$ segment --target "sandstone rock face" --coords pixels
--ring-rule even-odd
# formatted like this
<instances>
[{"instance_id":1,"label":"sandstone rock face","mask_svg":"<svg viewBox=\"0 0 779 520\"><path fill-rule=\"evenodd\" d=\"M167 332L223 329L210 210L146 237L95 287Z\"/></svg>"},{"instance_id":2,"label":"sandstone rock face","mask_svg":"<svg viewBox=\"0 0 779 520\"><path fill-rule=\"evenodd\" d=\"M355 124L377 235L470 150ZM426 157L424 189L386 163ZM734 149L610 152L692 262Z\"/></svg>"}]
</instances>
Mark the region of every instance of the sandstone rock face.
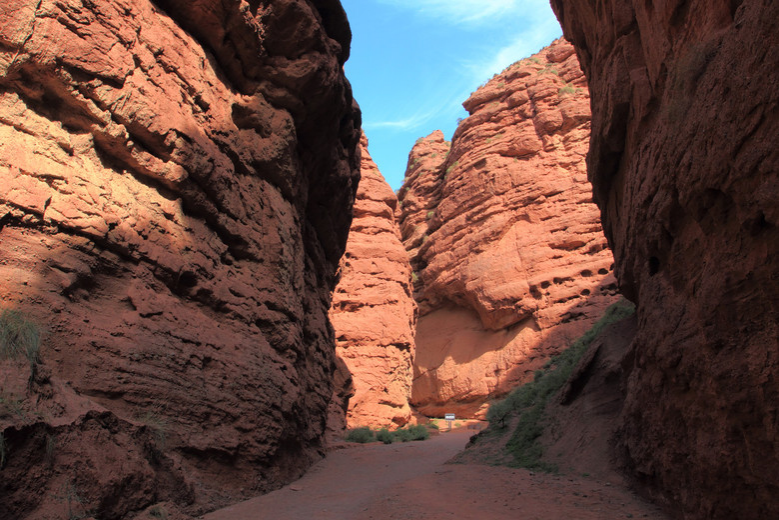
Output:
<instances>
[{"instance_id":1,"label":"sandstone rock face","mask_svg":"<svg viewBox=\"0 0 779 520\"><path fill-rule=\"evenodd\" d=\"M339 374L334 402L341 410L335 410L334 426L340 422L338 418L346 407L346 426L396 427L405 425L411 418L410 400L412 383L416 308L412 295L410 262L401 240L397 219L399 212L397 198L368 153L367 140L363 135L361 150L361 177L354 206L354 215L345 254L341 262L339 282L335 291L330 315L337 339L336 355L339 359Z\"/></svg>"},{"instance_id":2,"label":"sandstone rock face","mask_svg":"<svg viewBox=\"0 0 779 520\"><path fill-rule=\"evenodd\" d=\"M346 17L337 1L275 0L270 2L149 0L9 0L0 7L0 288L3 306L21 309L46 330L37 368L6 359L0 367L3 402L18 411L0 410L0 431L5 442L1 518L58 517L77 493L85 510L101 518L120 518L161 501L190 515L290 481L320 456L332 386L334 336L327 317L337 267L346 241L359 166L359 114L342 71L351 41Z\"/></svg>"},{"instance_id":3,"label":"sandstone rock face","mask_svg":"<svg viewBox=\"0 0 779 520\"><path fill-rule=\"evenodd\" d=\"M619 440L625 465L644 486L687 519L779 518L779 277L779 156L776 151L779 125L779 63L779 3L759 0L651 2L552 0L567 37L575 44L592 91L593 127L588 166L607 236L615 254L616 272L622 291L638 305L638 326Z\"/></svg>"},{"instance_id":4,"label":"sandstone rock face","mask_svg":"<svg viewBox=\"0 0 779 520\"><path fill-rule=\"evenodd\" d=\"M606 307L614 301L616 289L610 270L612 261L587 181L585 159L589 135L589 99L584 79L571 45L560 39L535 56L518 62L495 77L463 103L471 116L460 123L450 147L439 131L419 141L410 154L407 177L401 192L403 238L412 258L420 316L418 325L413 403L424 414L439 416L447 411L466 416L484 412L486 400L500 396L532 377L532 373L594 323Z\"/></svg>"}]
</instances>

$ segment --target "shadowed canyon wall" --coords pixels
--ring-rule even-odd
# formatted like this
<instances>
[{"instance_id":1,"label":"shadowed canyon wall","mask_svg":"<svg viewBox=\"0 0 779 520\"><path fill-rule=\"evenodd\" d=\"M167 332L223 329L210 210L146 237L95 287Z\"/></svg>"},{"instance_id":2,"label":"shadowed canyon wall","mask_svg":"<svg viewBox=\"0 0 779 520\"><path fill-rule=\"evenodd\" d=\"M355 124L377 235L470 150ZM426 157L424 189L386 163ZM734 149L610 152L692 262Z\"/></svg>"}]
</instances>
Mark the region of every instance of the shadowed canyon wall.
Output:
<instances>
[{"instance_id":1,"label":"shadowed canyon wall","mask_svg":"<svg viewBox=\"0 0 779 520\"><path fill-rule=\"evenodd\" d=\"M403 238L414 268L415 294L420 310L412 403L424 414L438 417L449 411L465 417L485 413L487 400L500 396L532 377L532 373L591 326L616 296L616 287L610 271L612 262L587 179L585 161L590 129L589 95L572 46L560 39L536 55L515 63L472 94L463 105L471 115L460 123L450 145L439 131L419 140L410 154L406 179L400 193Z\"/></svg>"},{"instance_id":2,"label":"shadowed canyon wall","mask_svg":"<svg viewBox=\"0 0 779 520\"><path fill-rule=\"evenodd\" d=\"M768 0L671 0L663 2L614 0L552 0L566 36L574 44L591 88L593 116L588 168L614 258L621 291L638 305L638 330L627 365L630 372L618 441L625 466L650 492L685 519L779 518L779 283L779 148L779 3Z\"/></svg>"},{"instance_id":3,"label":"shadowed canyon wall","mask_svg":"<svg viewBox=\"0 0 779 520\"><path fill-rule=\"evenodd\" d=\"M2 518L57 517L79 497L78 515L89 510L101 518L117 518L160 501L191 515L255 492L273 489L301 475L321 455L334 363L334 336L327 317L335 273L346 242L359 168L359 114L341 67L348 56L351 34L340 2L323 0L225 1L9 0L0 5L0 275L3 306L23 310L45 329L40 363L31 367L11 360L0 361L3 405L0 416L3 445Z\"/></svg>"},{"instance_id":4,"label":"shadowed canyon wall","mask_svg":"<svg viewBox=\"0 0 779 520\"><path fill-rule=\"evenodd\" d=\"M397 198L369 154L367 138L363 135L361 142L361 176L353 212L354 216L344 256L341 261L339 282L334 293L330 314L336 336L336 354L339 362L331 422L333 431L343 430L344 411L347 426L395 427L405 425L412 418L410 405L416 312L416 305L412 297L411 270L408 256L401 241L398 223L399 211Z\"/></svg>"}]
</instances>

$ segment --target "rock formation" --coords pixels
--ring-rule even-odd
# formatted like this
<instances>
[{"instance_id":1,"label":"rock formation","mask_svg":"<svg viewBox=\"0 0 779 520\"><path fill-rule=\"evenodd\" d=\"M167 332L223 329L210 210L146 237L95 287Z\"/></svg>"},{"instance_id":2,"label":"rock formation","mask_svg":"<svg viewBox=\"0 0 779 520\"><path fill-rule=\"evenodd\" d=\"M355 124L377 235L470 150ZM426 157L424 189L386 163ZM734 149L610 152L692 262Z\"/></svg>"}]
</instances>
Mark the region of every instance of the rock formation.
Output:
<instances>
[{"instance_id":1,"label":"rock formation","mask_svg":"<svg viewBox=\"0 0 779 520\"><path fill-rule=\"evenodd\" d=\"M345 15L337 0L209 1L151 0L9 0L0 7L0 286L3 307L17 309L45 330L40 355L27 365L0 354L0 417L2 518L59 517L67 511L116 519L164 501L171 516L177 510L193 514L252 493L268 490L294 479L320 456L332 386L334 336L327 317L336 269L346 242L358 172L359 113L341 68L349 53L350 33Z\"/></svg>"},{"instance_id":2,"label":"rock formation","mask_svg":"<svg viewBox=\"0 0 779 520\"><path fill-rule=\"evenodd\" d=\"M361 146L361 178L353 211L354 215L345 254L341 262L340 277L334 295L330 314L337 339L336 355L339 359L339 373L336 378L336 393L341 395L334 400L341 410L335 410L334 426L337 430L338 417L343 417L347 397L346 426L396 427L405 425L411 418L410 406L416 306L411 293L411 269L405 249L401 241L397 219L399 212L397 198L369 154L367 138L363 135Z\"/></svg>"},{"instance_id":3,"label":"rock formation","mask_svg":"<svg viewBox=\"0 0 779 520\"><path fill-rule=\"evenodd\" d=\"M532 376L533 372L587 329L615 298L616 289L611 272L612 257L602 233L586 174L585 158L590 130L589 97L572 45L560 39L533 57L517 62L476 91L464 104L470 116L460 123L450 147L439 131L419 141L410 154L406 180L400 194L404 243L412 256L419 312L413 403L423 414L439 416L446 412L467 416L482 412L488 399L498 397Z\"/></svg>"},{"instance_id":4,"label":"rock formation","mask_svg":"<svg viewBox=\"0 0 779 520\"><path fill-rule=\"evenodd\" d=\"M779 156L776 151L779 127L779 67L779 3L762 0L702 0L655 2L552 0L566 36L575 46L591 88L593 116L588 168L605 231L615 255L616 273L622 292L638 305L638 330L627 365L631 369L618 439L625 466L641 484L685 519L779 518L779 295Z\"/></svg>"}]
</instances>

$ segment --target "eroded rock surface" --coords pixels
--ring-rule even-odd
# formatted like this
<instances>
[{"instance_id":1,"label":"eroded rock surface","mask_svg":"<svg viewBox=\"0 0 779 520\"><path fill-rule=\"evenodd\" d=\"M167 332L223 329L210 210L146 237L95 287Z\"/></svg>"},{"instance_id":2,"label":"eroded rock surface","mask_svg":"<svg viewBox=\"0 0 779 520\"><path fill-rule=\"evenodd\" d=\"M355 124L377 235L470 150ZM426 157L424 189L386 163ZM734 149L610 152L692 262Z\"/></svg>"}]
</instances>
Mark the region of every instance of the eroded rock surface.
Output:
<instances>
[{"instance_id":1,"label":"eroded rock surface","mask_svg":"<svg viewBox=\"0 0 779 520\"><path fill-rule=\"evenodd\" d=\"M338 1L276 0L262 3L245 1L9 0L0 5L0 276L3 307L19 307L46 330L38 369L11 361L2 361L3 397L0 431L5 439L1 518L63 514L79 497L77 513L115 519L162 501L190 515L292 480L320 456L332 386L334 336L327 317L336 269L346 241L358 171L359 114L342 70L351 43L347 20Z\"/></svg>"},{"instance_id":2,"label":"eroded rock surface","mask_svg":"<svg viewBox=\"0 0 779 520\"><path fill-rule=\"evenodd\" d=\"M408 256L401 241L397 220L399 213L397 197L384 179L368 152L368 140L364 135L361 144L361 177L354 206L354 215L345 254L341 262L339 279L330 314L337 340L336 354L339 360L339 371L336 381L336 408L333 427L337 430L338 416L342 415L347 397L346 426L396 427L405 425L411 418L410 405L416 308L411 292L411 269Z\"/></svg>"},{"instance_id":3,"label":"eroded rock surface","mask_svg":"<svg viewBox=\"0 0 779 520\"><path fill-rule=\"evenodd\" d=\"M705 0L654 2L552 0L567 37L575 44L592 92L593 128L588 163L596 201L601 209L605 231L615 255L616 273L622 290L638 306L638 329L629 363L631 370L618 440L625 466L643 486L686 519L779 518L779 288L779 155L776 150L779 127L779 53L779 3L759 0Z\"/></svg>"},{"instance_id":4,"label":"eroded rock surface","mask_svg":"<svg viewBox=\"0 0 779 520\"><path fill-rule=\"evenodd\" d=\"M460 123L450 146L439 131L418 141L410 155L406 181L400 193L403 239L412 257L419 313L413 403L422 413L439 416L449 411L466 417L483 411L486 400L499 396L532 377L532 373L592 325L615 297L616 288L610 271L612 262L587 179L585 159L589 136L589 96L572 46L561 39L534 56L517 62L480 88L463 104L471 115Z\"/></svg>"}]
</instances>

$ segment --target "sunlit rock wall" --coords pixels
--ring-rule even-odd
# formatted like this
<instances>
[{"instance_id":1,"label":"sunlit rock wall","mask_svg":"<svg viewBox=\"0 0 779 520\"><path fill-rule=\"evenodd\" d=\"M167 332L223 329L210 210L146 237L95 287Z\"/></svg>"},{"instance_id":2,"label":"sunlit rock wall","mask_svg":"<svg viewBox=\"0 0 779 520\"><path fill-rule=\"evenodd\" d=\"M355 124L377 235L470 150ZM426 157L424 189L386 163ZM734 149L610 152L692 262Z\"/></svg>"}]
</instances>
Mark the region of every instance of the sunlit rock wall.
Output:
<instances>
[{"instance_id":1,"label":"sunlit rock wall","mask_svg":"<svg viewBox=\"0 0 779 520\"><path fill-rule=\"evenodd\" d=\"M561 39L531 57L518 61L474 92L464 105L470 116L460 123L451 143L445 142L440 131L419 140L410 155L406 179L401 191L403 240L412 258L417 299L420 309L412 402L423 414L440 416L449 411L461 416L483 415L490 399L499 398L521 383L589 328L615 298L616 288L610 271L612 262L586 175L585 157L590 131L589 95L572 46Z\"/></svg>"},{"instance_id":2,"label":"sunlit rock wall","mask_svg":"<svg viewBox=\"0 0 779 520\"><path fill-rule=\"evenodd\" d=\"M13 361L0 362L3 399L22 412L0 414L6 457L0 489L5 518L42 517L62 508L63 488L78 494L83 508L102 518L118 518L161 501L190 515L291 481L323 454L323 437L332 387L334 338L327 314L336 270L346 241L359 171L359 114L341 67L349 54L350 30L339 2L298 0L248 1L10 0L0 6L0 289L3 307L18 308L45 329L40 363L34 370Z\"/></svg>"}]
</instances>

